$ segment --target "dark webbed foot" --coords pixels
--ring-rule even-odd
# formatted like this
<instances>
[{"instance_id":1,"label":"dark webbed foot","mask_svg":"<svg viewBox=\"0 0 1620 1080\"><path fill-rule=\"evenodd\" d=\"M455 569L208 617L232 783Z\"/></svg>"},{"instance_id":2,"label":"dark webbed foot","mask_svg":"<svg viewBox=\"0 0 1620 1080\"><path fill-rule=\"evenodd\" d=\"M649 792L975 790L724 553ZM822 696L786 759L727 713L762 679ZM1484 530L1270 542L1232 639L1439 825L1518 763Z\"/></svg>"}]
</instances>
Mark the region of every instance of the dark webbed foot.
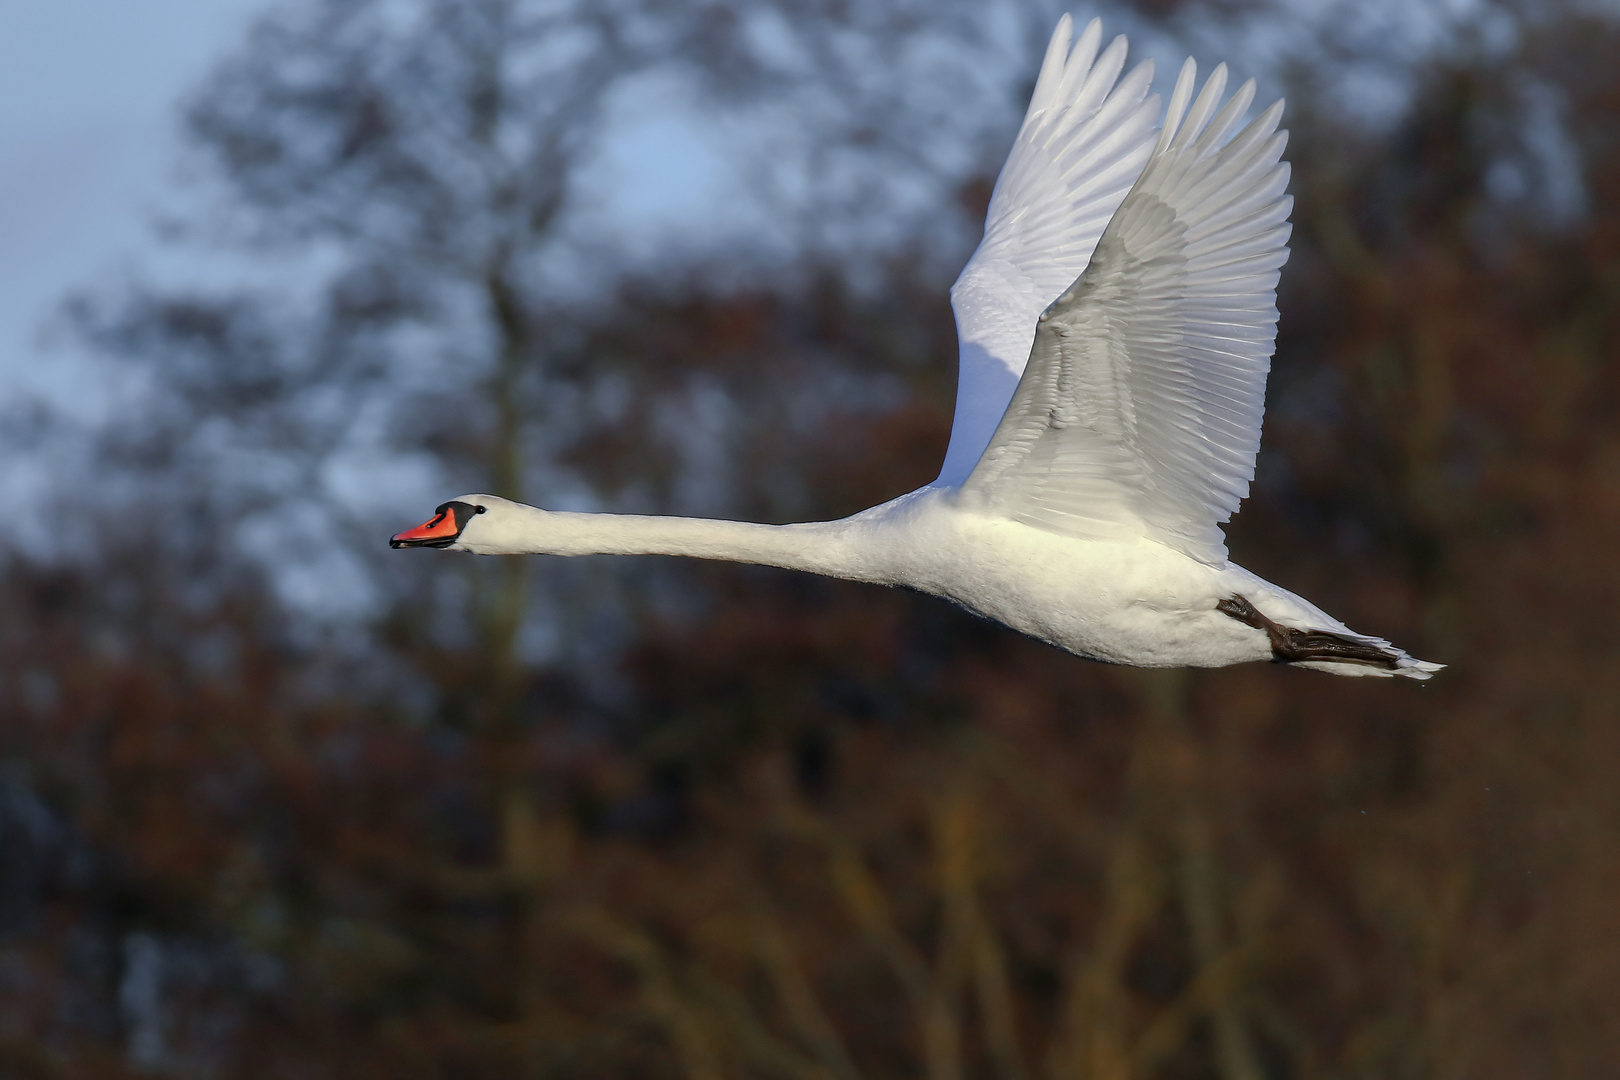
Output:
<instances>
[{"instance_id":1,"label":"dark webbed foot","mask_svg":"<svg viewBox=\"0 0 1620 1080\"><path fill-rule=\"evenodd\" d=\"M1266 617L1241 594L1217 602L1217 610L1247 625L1263 631L1270 637L1274 662L1285 663L1314 660L1367 664L1392 669L1398 668L1398 656L1391 651L1352 638L1324 631L1307 631L1284 626Z\"/></svg>"}]
</instances>

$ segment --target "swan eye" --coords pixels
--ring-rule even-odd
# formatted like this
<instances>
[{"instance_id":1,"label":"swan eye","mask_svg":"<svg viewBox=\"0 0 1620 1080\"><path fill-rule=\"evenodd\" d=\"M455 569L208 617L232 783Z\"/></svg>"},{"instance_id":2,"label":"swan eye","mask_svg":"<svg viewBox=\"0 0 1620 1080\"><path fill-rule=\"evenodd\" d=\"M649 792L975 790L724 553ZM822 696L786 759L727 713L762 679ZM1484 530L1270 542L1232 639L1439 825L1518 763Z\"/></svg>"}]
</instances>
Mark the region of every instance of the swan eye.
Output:
<instances>
[{"instance_id":1,"label":"swan eye","mask_svg":"<svg viewBox=\"0 0 1620 1080\"><path fill-rule=\"evenodd\" d=\"M482 505L478 505L475 510L475 514L483 514L487 511L487 507Z\"/></svg>"}]
</instances>

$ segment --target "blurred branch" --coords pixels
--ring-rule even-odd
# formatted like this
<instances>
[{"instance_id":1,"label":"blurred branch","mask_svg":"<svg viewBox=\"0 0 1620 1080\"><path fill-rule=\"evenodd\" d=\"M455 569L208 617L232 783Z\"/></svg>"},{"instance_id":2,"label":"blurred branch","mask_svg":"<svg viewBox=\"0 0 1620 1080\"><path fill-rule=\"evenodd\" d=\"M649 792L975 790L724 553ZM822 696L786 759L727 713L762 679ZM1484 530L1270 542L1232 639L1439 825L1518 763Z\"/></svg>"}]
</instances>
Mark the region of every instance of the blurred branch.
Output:
<instances>
[{"instance_id":1,"label":"blurred branch","mask_svg":"<svg viewBox=\"0 0 1620 1080\"><path fill-rule=\"evenodd\" d=\"M824 1012L788 938L767 899L762 894L755 897L754 940L759 957L769 976L790 1022L801 1039L810 1046L825 1069L839 1080L859 1080L860 1075L836 1029Z\"/></svg>"},{"instance_id":2,"label":"blurred branch","mask_svg":"<svg viewBox=\"0 0 1620 1080\"><path fill-rule=\"evenodd\" d=\"M586 907L571 912L566 921L575 931L622 961L636 973L643 1002L650 1014L660 1021L678 1051L688 1080L723 1080L719 1050L703 1014L678 991L673 974L662 951L644 934L624 925L600 909Z\"/></svg>"},{"instance_id":3,"label":"blurred branch","mask_svg":"<svg viewBox=\"0 0 1620 1080\"><path fill-rule=\"evenodd\" d=\"M1113 844L1106 870L1102 910L1088 948L1077 948L1071 960L1057 1034L1047 1056L1047 1072L1050 1079L1083 1078L1090 1080L1126 1080L1135 1075L1127 1030L1128 1003L1124 987L1126 962L1139 934L1159 911L1160 885L1146 850L1128 822Z\"/></svg>"},{"instance_id":4,"label":"blurred branch","mask_svg":"<svg viewBox=\"0 0 1620 1080\"><path fill-rule=\"evenodd\" d=\"M945 926L935 981L947 987L961 982L963 967L971 968L986 1042L994 1068L1002 1080L1021 1080L1025 1073L1004 954L997 935L985 918L979 901L981 805L968 780L960 777L947 785L948 791L935 805L932 821Z\"/></svg>"}]
</instances>

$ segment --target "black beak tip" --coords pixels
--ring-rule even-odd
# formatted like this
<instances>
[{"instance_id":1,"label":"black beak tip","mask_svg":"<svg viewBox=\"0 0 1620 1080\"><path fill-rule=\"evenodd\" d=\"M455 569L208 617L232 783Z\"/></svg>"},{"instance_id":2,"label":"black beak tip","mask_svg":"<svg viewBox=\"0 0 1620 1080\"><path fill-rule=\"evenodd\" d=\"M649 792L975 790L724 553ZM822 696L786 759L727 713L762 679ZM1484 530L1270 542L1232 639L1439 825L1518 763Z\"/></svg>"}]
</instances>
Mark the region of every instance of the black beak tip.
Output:
<instances>
[{"instance_id":1,"label":"black beak tip","mask_svg":"<svg viewBox=\"0 0 1620 1080\"><path fill-rule=\"evenodd\" d=\"M390 539L389 544L390 549L423 548L442 549L450 547L458 541L459 533L453 536L434 538L403 538L396 536Z\"/></svg>"}]
</instances>

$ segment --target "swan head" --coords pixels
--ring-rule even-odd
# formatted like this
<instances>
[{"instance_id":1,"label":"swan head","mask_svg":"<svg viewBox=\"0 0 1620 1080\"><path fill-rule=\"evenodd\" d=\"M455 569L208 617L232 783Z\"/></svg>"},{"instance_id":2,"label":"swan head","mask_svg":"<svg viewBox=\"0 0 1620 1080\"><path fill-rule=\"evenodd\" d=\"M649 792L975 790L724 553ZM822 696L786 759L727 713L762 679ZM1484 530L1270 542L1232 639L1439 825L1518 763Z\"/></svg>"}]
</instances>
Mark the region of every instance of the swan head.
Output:
<instances>
[{"instance_id":1,"label":"swan head","mask_svg":"<svg viewBox=\"0 0 1620 1080\"><path fill-rule=\"evenodd\" d=\"M434 517L423 524L392 536L388 544L392 548L424 547L477 552L484 546L479 543L481 533L497 531L489 527L491 511L498 511L511 504L497 497L479 494L468 494L446 502L436 508Z\"/></svg>"}]
</instances>

